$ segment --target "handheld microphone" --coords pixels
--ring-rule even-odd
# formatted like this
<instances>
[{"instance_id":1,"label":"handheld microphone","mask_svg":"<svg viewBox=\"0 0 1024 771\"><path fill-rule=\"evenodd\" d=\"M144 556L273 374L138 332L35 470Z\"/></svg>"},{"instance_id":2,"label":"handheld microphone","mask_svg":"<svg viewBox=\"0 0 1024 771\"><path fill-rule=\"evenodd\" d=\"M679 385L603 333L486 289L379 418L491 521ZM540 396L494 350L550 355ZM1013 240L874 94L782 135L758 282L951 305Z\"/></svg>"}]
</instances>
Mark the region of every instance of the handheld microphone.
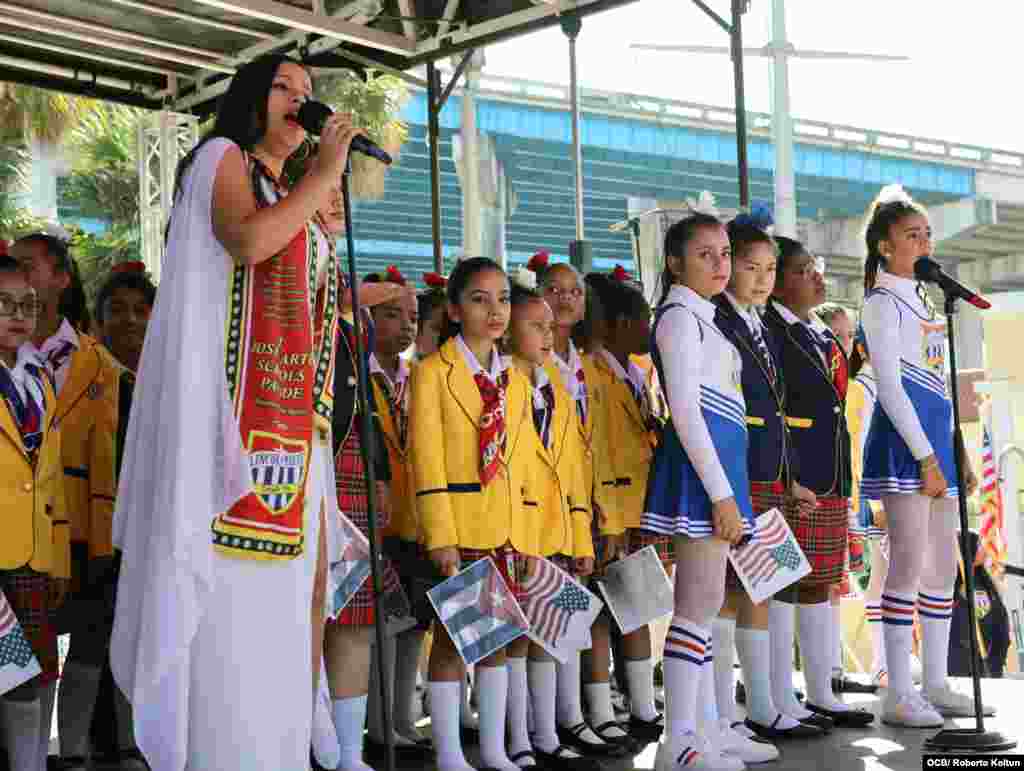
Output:
<instances>
[{"instance_id":1,"label":"handheld microphone","mask_svg":"<svg viewBox=\"0 0 1024 771\"><path fill-rule=\"evenodd\" d=\"M300 108L296 117L297 121L308 133L319 136L328 117L333 114L332 109L324 103L308 99ZM358 135L351 141L350 150L364 154L374 158L385 164L391 165L392 157L371 140L364 136Z\"/></svg>"},{"instance_id":2,"label":"handheld microphone","mask_svg":"<svg viewBox=\"0 0 1024 771\"><path fill-rule=\"evenodd\" d=\"M947 295L957 298L962 299L980 309L985 310L991 307L990 303L970 289L961 284L942 270L941 266L929 257L924 256L917 259L914 266L915 278L920 281L937 284Z\"/></svg>"}]
</instances>

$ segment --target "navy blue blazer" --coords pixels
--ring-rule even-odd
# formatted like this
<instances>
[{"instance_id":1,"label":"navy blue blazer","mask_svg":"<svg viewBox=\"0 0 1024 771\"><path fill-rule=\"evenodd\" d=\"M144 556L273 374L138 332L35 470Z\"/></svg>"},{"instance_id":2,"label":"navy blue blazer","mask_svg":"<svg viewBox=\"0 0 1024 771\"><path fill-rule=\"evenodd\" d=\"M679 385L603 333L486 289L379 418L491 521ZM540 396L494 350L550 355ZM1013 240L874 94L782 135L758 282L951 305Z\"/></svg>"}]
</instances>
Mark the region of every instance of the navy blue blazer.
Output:
<instances>
[{"instance_id":1,"label":"navy blue blazer","mask_svg":"<svg viewBox=\"0 0 1024 771\"><path fill-rule=\"evenodd\" d=\"M746 407L746 417L749 439L748 472L751 482L781 482L787 486L796 473L796 457L785 421L785 395L784 374L781 364L781 347L770 329L764 328L765 343L773 360L775 375L774 379L746 321L741 317L724 293L712 299L716 305L715 324L739 351L742 361L742 389Z\"/></svg>"},{"instance_id":2,"label":"navy blue blazer","mask_svg":"<svg viewBox=\"0 0 1024 771\"><path fill-rule=\"evenodd\" d=\"M819 496L849 497L852 485L850 461L851 443L845 416L845 394L840 394L823 362L810 332L802 322L788 324L777 311L774 300L770 300L763 320L781 348L781 367L785 374L785 415L799 464L795 474L796 480ZM836 340L844 366L848 366L845 355Z\"/></svg>"}]
</instances>

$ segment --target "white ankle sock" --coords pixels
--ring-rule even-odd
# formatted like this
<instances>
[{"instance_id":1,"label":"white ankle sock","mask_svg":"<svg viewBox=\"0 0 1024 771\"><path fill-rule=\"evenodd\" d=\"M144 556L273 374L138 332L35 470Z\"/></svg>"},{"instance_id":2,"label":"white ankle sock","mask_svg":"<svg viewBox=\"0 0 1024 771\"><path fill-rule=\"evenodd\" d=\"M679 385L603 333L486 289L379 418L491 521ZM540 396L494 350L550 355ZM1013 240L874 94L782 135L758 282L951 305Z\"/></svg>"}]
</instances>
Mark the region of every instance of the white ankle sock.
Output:
<instances>
[{"instance_id":1,"label":"white ankle sock","mask_svg":"<svg viewBox=\"0 0 1024 771\"><path fill-rule=\"evenodd\" d=\"M710 645L710 630L680 616L673 616L665 642L663 664L666 706L664 736L676 737L696 731L697 698L706 653Z\"/></svg>"},{"instance_id":2,"label":"white ankle sock","mask_svg":"<svg viewBox=\"0 0 1024 771\"><path fill-rule=\"evenodd\" d=\"M795 605L773 600L769 604L769 619L772 699L777 709L795 719L802 719L812 715L795 698L793 680L793 651L795 620Z\"/></svg>"},{"instance_id":3,"label":"white ankle sock","mask_svg":"<svg viewBox=\"0 0 1024 771\"><path fill-rule=\"evenodd\" d=\"M471 702L470 683L475 682L473 679L473 666L467 667L467 673L460 683L460 717L461 725L468 728L478 728L478 719L475 713Z\"/></svg>"},{"instance_id":4,"label":"white ankle sock","mask_svg":"<svg viewBox=\"0 0 1024 771\"><path fill-rule=\"evenodd\" d=\"M654 701L653 666L652 658L640 660L632 660L626 659L622 662L624 667L629 690L631 714L636 717L646 721L651 721L657 718L658 714Z\"/></svg>"},{"instance_id":5,"label":"white ankle sock","mask_svg":"<svg viewBox=\"0 0 1024 771\"><path fill-rule=\"evenodd\" d=\"M948 670L949 641L953 607L953 597L951 593L945 595L934 592L918 592L918 611L921 627L921 635L922 685L924 689L939 689L945 687Z\"/></svg>"},{"instance_id":6,"label":"white ankle sock","mask_svg":"<svg viewBox=\"0 0 1024 771\"><path fill-rule=\"evenodd\" d=\"M737 627L735 619L716 617L712 624L712 634L714 650L714 658L713 665L715 686L714 691L719 715L728 718L731 724L736 718L734 660L734 651Z\"/></svg>"},{"instance_id":7,"label":"white ankle sock","mask_svg":"<svg viewBox=\"0 0 1024 771\"><path fill-rule=\"evenodd\" d=\"M529 693L527 681L527 662L525 657L520 658L508 657L506 665L508 674L507 721L508 733L508 753L510 757L532 749L528 728L528 711ZM532 761L525 757L514 763L522 767L537 765Z\"/></svg>"},{"instance_id":8,"label":"white ankle sock","mask_svg":"<svg viewBox=\"0 0 1024 771\"><path fill-rule=\"evenodd\" d=\"M742 669L746 695L746 710L750 719L759 724L784 729L794 727L798 722L783 714L776 724L775 722L781 714L773 702L770 675L770 647L769 632L765 630L737 627L735 635L736 647Z\"/></svg>"},{"instance_id":9,"label":"white ankle sock","mask_svg":"<svg viewBox=\"0 0 1024 771\"><path fill-rule=\"evenodd\" d=\"M556 663L557 691L557 718L558 724L567 727L573 727L584 721L582 701L581 661L579 652L570 652L566 663Z\"/></svg>"},{"instance_id":10,"label":"white ankle sock","mask_svg":"<svg viewBox=\"0 0 1024 771\"><path fill-rule=\"evenodd\" d=\"M319 764L326 769L336 769L341 761L341 754L340 745L332 711L332 706L326 682L326 678L322 671L317 696L315 700L311 731L311 741L314 754Z\"/></svg>"},{"instance_id":11,"label":"white ankle sock","mask_svg":"<svg viewBox=\"0 0 1024 771\"><path fill-rule=\"evenodd\" d=\"M872 671L886 670L886 665L884 639L880 600L865 601L865 616L871 637L872 647Z\"/></svg>"},{"instance_id":12,"label":"white ankle sock","mask_svg":"<svg viewBox=\"0 0 1024 771\"><path fill-rule=\"evenodd\" d=\"M889 690L891 694L905 695L914 690L910 663L913 641L913 620L916 598L914 594L885 591L882 596L882 616L887 669L889 678Z\"/></svg>"},{"instance_id":13,"label":"white ankle sock","mask_svg":"<svg viewBox=\"0 0 1024 771\"><path fill-rule=\"evenodd\" d=\"M30 701L16 701L4 699L0 704L2 708L2 723L9 764L11 771L36 771L38 767L41 724L41 701L37 698Z\"/></svg>"},{"instance_id":14,"label":"white ankle sock","mask_svg":"<svg viewBox=\"0 0 1024 771\"><path fill-rule=\"evenodd\" d=\"M509 690L509 678L506 666L489 667L477 665L475 672L475 689L478 697L480 730L480 752L481 762L484 767L498 771L518 771L518 767L508 758L505 742L505 732Z\"/></svg>"},{"instance_id":15,"label":"white ankle sock","mask_svg":"<svg viewBox=\"0 0 1024 771\"><path fill-rule=\"evenodd\" d=\"M416 693L416 681L424 636L424 632L416 629L398 635L396 642L396 651L393 702L394 728L397 733L412 738L418 738L418 732L415 726L413 715L413 703Z\"/></svg>"},{"instance_id":16,"label":"white ankle sock","mask_svg":"<svg viewBox=\"0 0 1024 771\"><path fill-rule=\"evenodd\" d=\"M72 661L66 662L60 680L57 716L60 753L62 757L83 757L89 754L89 736L102 670L98 667L86 666Z\"/></svg>"},{"instance_id":17,"label":"white ankle sock","mask_svg":"<svg viewBox=\"0 0 1024 771\"><path fill-rule=\"evenodd\" d=\"M436 681L428 681L433 746L439 771L474 771L463 754L460 731L460 702L462 698L460 682Z\"/></svg>"},{"instance_id":18,"label":"white ankle sock","mask_svg":"<svg viewBox=\"0 0 1024 771\"><path fill-rule=\"evenodd\" d=\"M800 649L807 689L807 703L827 709L846 709L845 705L836 698L832 690L831 683L834 644L832 637L834 630L831 604L827 601L822 603L800 604L798 618Z\"/></svg>"},{"instance_id":19,"label":"white ankle sock","mask_svg":"<svg viewBox=\"0 0 1024 771\"><path fill-rule=\"evenodd\" d=\"M333 711L334 721L339 740L340 762L338 767L340 771L369 771L369 766L362 760L363 746L363 734L367 710L367 695L333 700Z\"/></svg>"},{"instance_id":20,"label":"white ankle sock","mask_svg":"<svg viewBox=\"0 0 1024 771\"><path fill-rule=\"evenodd\" d=\"M534 721L532 734L533 744L542 752L553 752L559 745L556 728L556 700L557 682L556 663L552 661L539 661L529 660L528 665L528 684Z\"/></svg>"},{"instance_id":21,"label":"white ankle sock","mask_svg":"<svg viewBox=\"0 0 1024 771\"><path fill-rule=\"evenodd\" d=\"M584 683L583 688L586 699L588 716L590 724L596 727L608 722L615 722L615 718L611 700L611 683L598 683Z\"/></svg>"}]
</instances>

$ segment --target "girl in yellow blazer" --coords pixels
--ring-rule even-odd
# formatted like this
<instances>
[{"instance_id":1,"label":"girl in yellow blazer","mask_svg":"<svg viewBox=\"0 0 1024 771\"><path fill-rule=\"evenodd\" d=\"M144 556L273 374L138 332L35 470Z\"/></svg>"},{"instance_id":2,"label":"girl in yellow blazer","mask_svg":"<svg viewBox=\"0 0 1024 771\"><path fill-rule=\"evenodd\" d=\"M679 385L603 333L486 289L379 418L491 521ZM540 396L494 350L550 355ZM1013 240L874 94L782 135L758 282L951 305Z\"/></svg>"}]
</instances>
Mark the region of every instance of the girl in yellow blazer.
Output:
<instances>
[{"instance_id":1,"label":"girl in yellow blazer","mask_svg":"<svg viewBox=\"0 0 1024 771\"><path fill-rule=\"evenodd\" d=\"M5 255L0 258L0 497L3 501L4 520L0 530L0 585L42 669L42 673L3 695L1 726L12 771L36 771L45 757L53 705L53 684L57 676L57 639L50 617L62 598L70 572L68 523L65 517L60 462L60 436L55 422L56 396L43 362L29 340L35 326L38 307L36 296L18 262Z\"/></svg>"},{"instance_id":2,"label":"girl in yellow blazer","mask_svg":"<svg viewBox=\"0 0 1024 771\"><path fill-rule=\"evenodd\" d=\"M594 356L595 365L606 381L606 433L611 443L607 449L615 478L616 500L612 511L603 512L602 543L598 545L599 556L605 561L630 554L649 545L654 545L663 561L672 560L671 540L667 537L648 533L640 529L648 478L658 431L656 411L647 387L647 376L630 357L646 355L649 351L650 307L640 291L620 266L610 275L593 281L605 315L605 336L602 350ZM647 744L660 738L662 718L655 707L653 688L653 664L649 629L645 627L623 637L621 665L629 688L631 711L627 738L614 719L603 643L599 654L597 638L589 670L583 674L593 730L607 742Z\"/></svg>"},{"instance_id":3,"label":"girl in yellow blazer","mask_svg":"<svg viewBox=\"0 0 1024 771\"><path fill-rule=\"evenodd\" d=\"M449 278L446 329L440 349L422 361L413 371L410 413L410 448L421 541L433 565L443 577L455 574L462 564L491 555L513 591L517 588L523 561L519 555L539 555L541 526L538 506L526 502L532 456L531 384L527 378L504 361L495 347L507 329L510 313L508 280L498 264L486 258L472 258L459 263ZM457 650L440 625L436 625L429 666L429 686L434 744L440 771L469 771L459 737L460 683L465 671ZM504 652L499 650L476 665L476 686L480 715L480 746L483 765L501 771L518 771L504 749L508 683Z\"/></svg>"}]
</instances>

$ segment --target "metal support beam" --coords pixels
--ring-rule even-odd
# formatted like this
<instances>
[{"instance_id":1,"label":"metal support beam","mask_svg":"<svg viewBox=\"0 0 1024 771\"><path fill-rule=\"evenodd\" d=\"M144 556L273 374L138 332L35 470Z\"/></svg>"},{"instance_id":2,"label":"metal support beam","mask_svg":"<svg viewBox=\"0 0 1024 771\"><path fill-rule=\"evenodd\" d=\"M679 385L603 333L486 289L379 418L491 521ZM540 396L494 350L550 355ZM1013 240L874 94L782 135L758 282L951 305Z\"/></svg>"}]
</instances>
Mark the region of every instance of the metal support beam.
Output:
<instances>
[{"instance_id":1,"label":"metal support beam","mask_svg":"<svg viewBox=\"0 0 1024 771\"><path fill-rule=\"evenodd\" d=\"M730 32L734 75L737 154L740 205L745 208L750 206L749 171L747 148L747 133L744 80L742 33L742 14L747 10L748 0L732 0L732 23Z\"/></svg>"},{"instance_id":2,"label":"metal support beam","mask_svg":"<svg viewBox=\"0 0 1024 771\"><path fill-rule=\"evenodd\" d=\"M116 78L105 76L100 76L84 71L73 70L68 68L4 55L0 55L0 66L22 70L37 74L50 76L67 80L85 87L91 84L117 89L131 91L140 91L136 84Z\"/></svg>"},{"instance_id":3,"label":"metal support beam","mask_svg":"<svg viewBox=\"0 0 1024 771\"><path fill-rule=\"evenodd\" d=\"M466 52L454 71L450 79L448 84L444 89L438 100L437 107L438 113L443 108L457 83L469 64L475 52L475 48Z\"/></svg>"},{"instance_id":4,"label":"metal support beam","mask_svg":"<svg viewBox=\"0 0 1024 771\"><path fill-rule=\"evenodd\" d=\"M401 22L404 34L410 41L415 42L417 38L417 33L416 24L414 20L416 14L413 0L398 0L399 11L403 18Z\"/></svg>"},{"instance_id":5,"label":"metal support beam","mask_svg":"<svg viewBox=\"0 0 1024 771\"><path fill-rule=\"evenodd\" d=\"M440 75L434 63L428 61L427 68L428 89L427 94L428 120L428 138L430 162L431 207L434 262L434 270L439 273L444 274L444 261L441 231L441 183L439 137L440 130L439 121L440 107L438 103L441 89Z\"/></svg>"},{"instance_id":6,"label":"metal support beam","mask_svg":"<svg viewBox=\"0 0 1024 771\"><path fill-rule=\"evenodd\" d=\"M22 37L4 34L0 34L0 41L51 52L66 56L81 58L89 61L108 64L144 72L150 72L163 75L169 78L177 77L189 79L190 76L167 69L139 63L134 61L100 55L95 53L88 52L81 48L53 45Z\"/></svg>"},{"instance_id":7,"label":"metal support beam","mask_svg":"<svg viewBox=\"0 0 1024 771\"><path fill-rule=\"evenodd\" d=\"M174 18L188 23L206 27L249 36L259 39L270 40L274 39L274 35L249 28L171 9L151 3L138 2L137 0L107 0L111 3L141 11L146 14L158 15L170 18Z\"/></svg>"},{"instance_id":8,"label":"metal support beam","mask_svg":"<svg viewBox=\"0 0 1024 771\"><path fill-rule=\"evenodd\" d=\"M727 22L709 6L702 0L693 0L696 5L700 8L718 24L719 24L726 33L732 35L732 26Z\"/></svg>"}]
</instances>

